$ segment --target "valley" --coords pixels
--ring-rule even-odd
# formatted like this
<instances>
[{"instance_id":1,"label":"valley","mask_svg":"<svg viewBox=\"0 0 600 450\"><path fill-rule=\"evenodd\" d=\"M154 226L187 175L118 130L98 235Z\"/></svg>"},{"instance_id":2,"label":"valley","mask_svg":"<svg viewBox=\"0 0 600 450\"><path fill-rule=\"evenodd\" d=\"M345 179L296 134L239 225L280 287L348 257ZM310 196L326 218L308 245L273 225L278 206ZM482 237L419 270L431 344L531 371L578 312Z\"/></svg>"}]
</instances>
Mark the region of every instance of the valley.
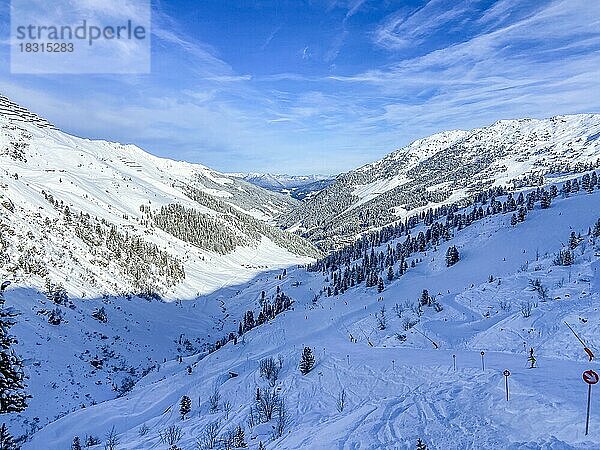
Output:
<instances>
[{"instance_id":1,"label":"valley","mask_svg":"<svg viewBox=\"0 0 600 450\"><path fill-rule=\"evenodd\" d=\"M23 361L28 407L3 419L24 449L65 449L76 438L89 448L140 449L252 448L283 449L329 448L406 449L421 440L431 449L593 448L599 441L600 418L592 413L590 435L584 435L585 387L580 372L596 367L565 323L573 327L592 351L598 352L600 281L600 192L597 168L598 115L563 116L542 121L506 121L472 132L449 132L423 139L372 164L338 176L334 182L301 201L203 166L153 157L136 146L72 137L2 97L0 145L0 276L5 285L3 311L14 315L15 352ZM505 400L505 369L510 369L510 401ZM530 368L530 350L535 353L536 367ZM593 396L592 411L600 407Z\"/></svg>"}]
</instances>

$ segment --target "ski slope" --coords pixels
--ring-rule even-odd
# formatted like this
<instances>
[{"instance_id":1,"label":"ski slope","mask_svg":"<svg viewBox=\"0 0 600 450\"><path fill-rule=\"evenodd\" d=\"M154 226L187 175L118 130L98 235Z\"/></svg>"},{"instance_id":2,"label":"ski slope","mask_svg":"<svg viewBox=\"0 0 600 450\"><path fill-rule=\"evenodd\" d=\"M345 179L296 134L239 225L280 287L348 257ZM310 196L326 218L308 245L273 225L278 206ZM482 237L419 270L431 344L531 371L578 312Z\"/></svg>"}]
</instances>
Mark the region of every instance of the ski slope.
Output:
<instances>
[{"instance_id":1,"label":"ski slope","mask_svg":"<svg viewBox=\"0 0 600 450\"><path fill-rule=\"evenodd\" d=\"M222 322L222 332L234 331L245 309L257 310L261 291L273 298L278 287L295 300L294 308L210 354L199 353L184 358L182 363L172 360L142 378L128 395L74 411L38 430L23 449L63 449L69 446L73 436L95 435L103 439L114 425L122 449L163 449L160 436L172 424L181 428L180 449L194 449L209 423L218 421L220 434L238 424L244 427L249 448L256 449L260 441L269 449L411 449L419 437L432 449L579 449L600 448L600 401L593 395L590 435L584 436L586 387L580 376L585 369L598 368L597 361L588 362L581 345L562 322L569 322L595 352L599 353L600 241L587 235L600 216L600 190L554 199L551 209L531 211L524 222L510 226L510 214L490 216L456 232L454 238L438 249L410 256L423 260L400 278L388 283L382 293L363 284L331 298L318 294L326 283L322 274L291 267L281 280L271 272L230 289L201 297L196 306L221 300L229 315ZM285 401L289 422L282 436L272 439L274 420L249 427L248 418L257 387L268 387L258 370L259 361L267 356L282 357L283 364L275 389ZM440 313L427 306L419 318L407 307L398 318L393 305L416 300L425 288L444 306ZM585 237L575 250L575 264L569 267L553 265L554 255L565 245L572 230ZM317 365L305 376L297 368L303 346L312 347ZM229 402L232 408L211 413L207 401L217 385L222 403ZM184 394L192 398L192 412L186 420L180 420L177 403ZM462 257L453 267L445 267L444 256L448 245L456 245ZM538 278L548 291L547 301L541 300L529 282ZM387 327L379 330L375 316L385 304ZM510 401L505 398L503 370L510 369ZM527 358L529 348L534 347L538 367L529 370ZM343 412L336 409L336 401L343 388L347 396ZM168 303L161 312L161 320L166 320L177 305ZM520 307L528 301L533 305L530 317L524 317ZM413 328L404 331L403 319L420 319ZM26 353L29 345L22 343L19 352ZM479 352L485 351L485 370ZM421 333L436 342L437 350Z\"/></svg>"}]
</instances>

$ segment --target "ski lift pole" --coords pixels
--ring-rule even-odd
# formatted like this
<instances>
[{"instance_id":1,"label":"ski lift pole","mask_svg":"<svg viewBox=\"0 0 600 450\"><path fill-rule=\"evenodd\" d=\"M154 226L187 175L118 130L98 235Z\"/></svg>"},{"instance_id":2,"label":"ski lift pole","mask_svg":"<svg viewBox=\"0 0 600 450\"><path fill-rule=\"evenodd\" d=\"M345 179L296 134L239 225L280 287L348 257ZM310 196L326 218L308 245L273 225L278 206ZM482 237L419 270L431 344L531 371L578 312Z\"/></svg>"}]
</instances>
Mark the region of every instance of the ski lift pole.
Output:
<instances>
[{"instance_id":1,"label":"ski lift pole","mask_svg":"<svg viewBox=\"0 0 600 450\"><path fill-rule=\"evenodd\" d=\"M585 342L581 339L570 325L565 321L565 325L571 330L574 335L585 348L586 346Z\"/></svg>"},{"instance_id":2,"label":"ski lift pole","mask_svg":"<svg viewBox=\"0 0 600 450\"><path fill-rule=\"evenodd\" d=\"M434 348L437 349L439 348L438 344L431 339L423 333L418 330L419 329L413 328L414 332L415 331L424 337L432 343Z\"/></svg>"},{"instance_id":3,"label":"ski lift pole","mask_svg":"<svg viewBox=\"0 0 600 450\"><path fill-rule=\"evenodd\" d=\"M590 362L594 359L594 355L592 351L588 348L584 341L580 338L573 328L565 321L564 320L565 325L569 328L576 338L577 338L584 348L584 350L587 354L589 359Z\"/></svg>"}]
</instances>

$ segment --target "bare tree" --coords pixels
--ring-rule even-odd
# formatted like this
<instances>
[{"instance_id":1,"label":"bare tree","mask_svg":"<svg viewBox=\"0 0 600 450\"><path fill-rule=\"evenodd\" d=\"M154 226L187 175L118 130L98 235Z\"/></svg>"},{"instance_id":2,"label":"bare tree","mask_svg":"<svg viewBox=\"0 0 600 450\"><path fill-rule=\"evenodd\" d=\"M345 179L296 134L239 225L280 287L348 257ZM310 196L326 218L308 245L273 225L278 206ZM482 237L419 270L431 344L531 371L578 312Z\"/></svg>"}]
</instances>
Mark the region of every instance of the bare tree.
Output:
<instances>
[{"instance_id":1,"label":"bare tree","mask_svg":"<svg viewBox=\"0 0 600 450\"><path fill-rule=\"evenodd\" d=\"M416 321L412 321L410 318L406 317L405 317L403 321L403 329L406 331L410 330L417 323Z\"/></svg>"},{"instance_id":2,"label":"bare tree","mask_svg":"<svg viewBox=\"0 0 600 450\"><path fill-rule=\"evenodd\" d=\"M176 445L182 437L182 431L180 427L173 425L160 432L159 433L161 443L171 446Z\"/></svg>"},{"instance_id":3,"label":"bare tree","mask_svg":"<svg viewBox=\"0 0 600 450\"><path fill-rule=\"evenodd\" d=\"M529 302L527 302L521 304L521 313L524 318L529 318L531 315L533 305Z\"/></svg>"},{"instance_id":4,"label":"bare tree","mask_svg":"<svg viewBox=\"0 0 600 450\"><path fill-rule=\"evenodd\" d=\"M536 292L537 292L540 299L545 302L548 298L548 289L543 285L539 279L531 280L530 278L529 283Z\"/></svg>"},{"instance_id":5,"label":"bare tree","mask_svg":"<svg viewBox=\"0 0 600 450\"><path fill-rule=\"evenodd\" d=\"M277 405L277 411L276 420L272 435L273 439L276 439L283 436L284 432L290 424L290 420L286 408L284 399L280 399Z\"/></svg>"},{"instance_id":6,"label":"bare tree","mask_svg":"<svg viewBox=\"0 0 600 450\"><path fill-rule=\"evenodd\" d=\"M268 357L261 360L259 364L260 370L260 375L269 381L270 386L275 386L282 364L282 360L277 361L272 357Z\"/></svg>"},{"instance_id":7,"label":"bare tree","mask_svg":"<svg viewBox=\"0 0 600 450\"><path fill-rule=\"evenodd\" d=\"M215 385L211 394L208 400L210 413L214 413L218 412L219 409L220 399L221 398L219 388L217 385Z\"/></svg>"},{"instance_id":8,"label":"bare tree","mask_svg":"<svg viewBox=\"0 0 600 450\"><path fill-rule=\"evenodd\" d=\"M215 449L219 441L218 437L219 433L220 424L217 420L209 423L205 426L204 430L201 436L197 441L198 448L202 450L207 449Z\"/></svg>"},{"instance_id":9,"label":"bare tree","mask_svg":"<svg viewBox=\"0 0 600 450\"><path fill-rule=\"evenodd\" d=\"M235 447L235 428L230 428L223 435L222 434L220 439L221 443L221 446L223 450L233 450Z\"/></svg>"},{"instance_id":10,"label":"bare tree","mask_svg":"<svg viewBox=\"0 0 600 450\"><path fill-rule=\"evenodd\" d=\"M258 401L256 406L260 417L261 422L268 422L273 418L273 414L276 410L279 403L279 397L275 389L265 389L260 390L260 398Z\"/></svg>"},{"instance_id":11,"label":"bare tree","mask_svg":"<svg viewBox=\"0 0 600 450\"><path fill-rule=\"evenodd\" d=\"M149 428L145 422L138 430L139 437L140 436L144 436L149 432Z\"/></svg>"},{"instance_id":12,"label":"bare tree","mask_svg":"<svg viewBox=\"0 0 600 450\"><path fill-rule=\"evenodd\" d=\"M260 418L256 409L251 406L250 405L250 409L249 414L247 418L247 423L249 428L253 428L260 420Z\"/></svg>"},{"instance_id":13,"label":"bare tree","mask_svg":"<svg viewBox=\"0 0 600 450\"><path fill-rule=\"evenodd\" d=\"M105 450L116 450L116 448L119 442L119 441L114 425L108 433L106 437L105 445L104 446Z\"/></svg>"},{"instance_id":14,"label":"bare tree","mask_svg":"<svg viewBox=\"0 0 600 450\"><path fill-rule=\"evenodd\" d=\"M345 389L342 389L338 395L337 401L336 404L337 409L339 412L343 412L346 404L346 396Z\"/></svg>"},{"instance_id":15,"label":"bare tree","mask_svg":"<svg viewBox=\"0 0 600 450\"><path fill-rule=\"evenodd\" d=\"M499 303L500 308L504 311L510 311L512 307L512 303L509 301L504 301L500 300Z\"/></svg>"},{"instance_id":16,"label":"bare tree","mask_svg":"<svg viewBox=\"0 0 600 450\"><path fill-rule=\"evenodd\" d=\"M225 413L225 419L228 420L230 412L231 412L232 406L231 402L229 400L222 402L222 408Z\"/></svg>"},{"instance_id":17,"label":"bare tree","mask_svg":"<svg viewBox=\"0 0 600 450\"><path fill-rule=\"evenodd\" d=\"M375 315L376 321L377 321L377 325L380 330L385 330L387 325L385 304L384 304L378 314L377 312Z\"/></svg>"},{"instance_id":18,"label":"bare tree","mask_svg":"<svg viewBox=\"0 0 600 450\"><path fill-rule=\"evenodd\" d=\"M402 318L402 314L404 310L404 306L397 303L396 303L393 308L395 314L396 314L398 318Z\"/></svg>"}]
</instances>

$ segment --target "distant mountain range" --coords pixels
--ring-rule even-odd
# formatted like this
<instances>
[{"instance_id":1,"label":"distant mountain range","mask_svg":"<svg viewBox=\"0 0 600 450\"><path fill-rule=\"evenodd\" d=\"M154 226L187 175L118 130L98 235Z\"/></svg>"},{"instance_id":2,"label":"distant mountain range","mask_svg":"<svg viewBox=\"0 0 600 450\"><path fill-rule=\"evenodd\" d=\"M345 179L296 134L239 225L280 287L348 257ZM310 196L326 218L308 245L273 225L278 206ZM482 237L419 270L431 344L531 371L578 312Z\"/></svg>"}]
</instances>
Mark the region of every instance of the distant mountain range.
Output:
<instances>
[{"instance_id":1,"label":"distant mountain range","mask_svg":"<svg viewBox=\"0 0 600 450\"><path fill-rule=\"evenodd\" d=\"M232 173L231 175L246 181L262 188L288 195L298 200L304 200L311 197L334 182L336 176L324 175L304 175L294 176L294 175L262 173Z\"/></svg>"}]
</instances>

